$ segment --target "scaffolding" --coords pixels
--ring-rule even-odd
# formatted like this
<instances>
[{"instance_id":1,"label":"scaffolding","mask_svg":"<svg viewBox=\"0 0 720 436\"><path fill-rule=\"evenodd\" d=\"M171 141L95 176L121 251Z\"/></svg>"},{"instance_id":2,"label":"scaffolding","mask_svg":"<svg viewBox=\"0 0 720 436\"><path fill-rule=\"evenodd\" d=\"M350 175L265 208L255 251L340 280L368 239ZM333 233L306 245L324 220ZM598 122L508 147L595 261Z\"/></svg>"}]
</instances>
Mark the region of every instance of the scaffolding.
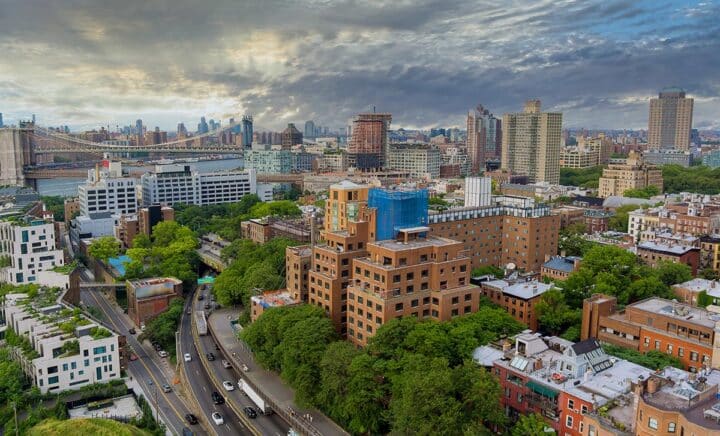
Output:
<instances>
[{"instance_id":1,"label":"scaffolding","mask_svg":"<svg viewBox=\"0 0 720 436\"><path fill-rule=\"evenodd\" d=\"M376 241L395 239L398 229L411 227L426 226L428 222L428 193L427 189L413 190L390 190L374 188L369 191L368 206L377 209L376 218Z\"/></svg>"}]
</instances>

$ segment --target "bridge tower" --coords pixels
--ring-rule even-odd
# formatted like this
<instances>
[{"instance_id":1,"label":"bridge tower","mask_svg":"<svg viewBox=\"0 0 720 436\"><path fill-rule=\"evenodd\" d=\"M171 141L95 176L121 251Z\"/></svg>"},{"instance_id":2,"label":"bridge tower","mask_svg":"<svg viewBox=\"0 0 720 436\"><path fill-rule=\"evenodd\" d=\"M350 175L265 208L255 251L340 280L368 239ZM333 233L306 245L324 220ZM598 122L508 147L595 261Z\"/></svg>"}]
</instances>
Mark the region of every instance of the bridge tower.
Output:
<instances>
[{"instance_id":1,"label":"bridge tower","mask_svg":"<svg viewBox=\"0 0 720 436\"><path fill-rule=\"evenodd\" d=\"M31 135L34 129L30 126L22 126L18 128L0 128L0 185L24 185L26 182L23 171L24 166L29 165L33 165L35 161L34 154L31 143Z\"/></svg>"}]
</instances>

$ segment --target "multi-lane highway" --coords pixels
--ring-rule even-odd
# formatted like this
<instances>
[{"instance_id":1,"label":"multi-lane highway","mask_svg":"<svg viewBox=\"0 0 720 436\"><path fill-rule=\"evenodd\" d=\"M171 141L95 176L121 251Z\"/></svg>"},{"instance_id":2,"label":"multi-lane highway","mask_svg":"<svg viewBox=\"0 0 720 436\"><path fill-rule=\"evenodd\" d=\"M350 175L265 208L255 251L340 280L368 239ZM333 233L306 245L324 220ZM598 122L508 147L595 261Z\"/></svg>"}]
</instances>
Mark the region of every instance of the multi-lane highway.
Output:
<instances>
[{"instance_id":1,"label":"multi-lane highway","mask_svg":"<svg viewBox=\"0 0 720 436\"><path fill-rule=\"evenodd\" d=\"M96 291L81 290L81 299L84 304L98 308L103 315L105 323L117 333L125 335L129 344L139 359L128 362L128 373L138 383L149 398L148 399L157 409L161 419L172 433L180 435L184 427L190 427L196 434L241 435L253 434L238 418L227 405L214 405L210 397L211 393L203 394L202 388L208 389L212 384L206 373L200 369L198 357L192 344L180 348L181 353L190 352L195 363L191 362L186 366L187 376L191 385L185 390L187 396L194 395L195 399L181 397L177 391L183 385L176 385L168 377L168 371L162 368L170 362L160 358L155 350L147 343L140 343L128 330L132 327L132 323L119 306L110 302ZM189 413L197 414L196 410L199 405L201 409L200 424L192 426L185 422L185 416ZM220 412L225 422L220 427L214 424L210 415L216 411ZM174 391L167 393L163 392L161 386L165 384L172 386ZM84 281L93 281L86 269L81 275ZM185 315L182 322L187 323Z\"/></svg>"},{"instance_id":2,"label":"multi-lane highway","mask_svg":"<svg viewBox=\"0 0 720 436\"><path fill-rule=\"evenodd\" d=\"M241 375L238 367L227 369L223 367L222 360L232 361L219 350L211 336L207 335L200 336L196 334L194 335L190 324L194 316L184 316L181 331L181 345L184 350L195 347L194 339L199 346L197 353L192 355L192 364L199 359L205 359L197 366L205 366L212 374L213 384L209 385L222 394L232 408L242 414L245 407L250 406L257 410L256 406L238 387L238 380ZM251 419L243 415L242 417L255 434L279 436L287 435L290 428L288 424L275 414L267 415L258 414L257 418ZM198 301L195 294L192 299L193 311L204 310L204 305L210 297L210 291L199 290L197 292L203 294L203 301ZM223 381L230 381L235 387L233 391L225 391L221 385ZM207 361L206 353L213 353L217 358L213 361ZM188 378L192 375L189 369ZM192 378L189 383L194 384ZM205 394L209 397L210 393Z\"/></svg>"}]
</instances>

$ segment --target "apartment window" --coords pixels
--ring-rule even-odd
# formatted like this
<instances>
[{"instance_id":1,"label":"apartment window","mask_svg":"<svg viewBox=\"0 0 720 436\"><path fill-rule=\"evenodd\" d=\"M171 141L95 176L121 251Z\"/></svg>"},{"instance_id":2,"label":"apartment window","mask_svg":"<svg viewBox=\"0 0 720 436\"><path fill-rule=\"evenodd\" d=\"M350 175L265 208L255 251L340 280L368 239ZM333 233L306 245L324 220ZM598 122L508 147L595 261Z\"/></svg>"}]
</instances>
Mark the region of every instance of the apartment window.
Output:
<instances>
[{"instance_id":1,"label":"apartment window","mask_svg":"<svg viewBox=\"0 0 720 436\"><path fill-rule=\"evenodd\" d=\"M471 313L471 306L465 306L464 309L464 313L466 314Z\"/></svg>"},{"instance_id":2,"label":"apartment window","mask_svg":"<svg viewBox=\"0 0 720 436\"><path fill-rule=\"evenodd\" d=\"M593 425L589 425L588 432L588 436L597 436L597 430L595 426Z\"/></svg>"},{"instance_id":3,"label":"apartment window","mask_svg":"<svg viewBox=\"0 0 720 436\"><path fill-rule=\"evenodd\" d=\"M58 376L53 376L48 378L48 384L56 384L60 381L59 380Z\"/></svg>"},{"instance_id":4,"label":"apartment window","mask_svg":"<svg viewBox=\"0 0 720 436\"><path fill-rule=\"evenodd\" d=\"M432 310L432 316L437 318L439 315L438 311L436 310Z\"/></svg>"},{"instance_id":5,"label":"apartment window","mask_svg":"<svg viewBox=\"0 0 720 436\"><path fill-rule=\"evenodd\" d=\"M421 271L421 277L428 277L429 275L429 270L425 269Z\"/></svg>"},{"instance_id":6,"label":"apartment window","mask_svg":"<svg viewBox=\"0 0 720 436\"><path fill-rule=\"evenodd\" d=\"M430 297L425 297L424 296L423 301L424 306L425 304L429 304L430 302Z\"/></svg>"},{"instance_id":7,"label":"apartment window","mask_svg":"<svg viewBox=\"0 0 720 436\"><path fill-rule=\"evenodd\" d=\"M650 339L649 337L645 337L644 339L644 343L645 347L649 347Z\"/></svg>"},{"instance_id":8,"label":"apartment window","mask_svg":"<svg viewBox=\"0 0 720 436\"><path fill-rule=\"evenodd\" d=\"M676 429L676 423L674 422L669 422L668 425L668 433L675 433Z\"/></svg>"},{"instance_id":9,"label":"apartment window","mask_svg":"<svg viewBox=\"0 0 720 436\"><path fill-rule=\"evenodd\" d=\"M399 275L394 275L393 278L393 282L395 283L400 282L401 278L402 277L398 274Z\"/></svg>"},{"instance_id":10,"label":"apartment window","mask_svg":"<svg viewBox=\"0 0 720 436\"><path fill-rule=\"evenodd\" d=\"M583 415L588 413L588 407L585 405L581 405L581 414L583 414Z\"/></svg>"},{"instance_id":11,"label":"apartment window","mask_svg":"<svg viewBox=\"0 0 720 436\"><path fill-rule=\"evenodd\" d=\"M453 309L451 312L451 316L457 316L459 313L458 309Z\"/></svg>"},{"instance_id":12,"label":"apartment window","mask_svg":"<svg viewBox=\"0 0 720 436\"><path fill-rule=\"evenodd\" d=\"M573 417L569 415L566 418L566 427L571 428L573 427Z\"/></svg>"},{"instance_id":13,"label":"apartment window","mask_svg":"<svg viewBox=\"0 0 720 436\"><path fill-rule=\"evenodd\" d=\"M579 431L582 435L582 433L584 429L584 424L585 423L581 422L579 424Z\"/></svg>"},{"instance_id":14,"label":"apartment window","mask_svg":"<svg viewBox=\"0 0 720 436\"><path fill-rule=\"evenodd\" d=\"M399 261L399 266L406 266L407 264L407 259L405 258L400 258Z\"/></svg>"},{"instance_id":15,"label":"apartment window","mask_svg":"<svg viewBox=\"0 0 720 436\"><path fill-rule=\"evenodd\" d=\"M568 407L570 410L574 410L574 400L572 399L568 399Z\"/></svg>"},{"instance_id":16,"label":"apartment window","mask_svg":"<svg viewBox=\"0 0 720 436\"><path fill-rule=\"evenodd\" d=\"M417 299L415 299L411 301L411 306L413 307L417 307L419 304L419 300Z\"/></svg>"},{"instance_id":17,"label":"apartment window","mask_svg":"<svg viewBox=\"0 0 720 436\"><path fill-rule=\"evenodd\" d=\"M459 300L459 297L453 297L451 301L453 305L454 304L458 304Z\"/></svg>"},{"instance_id":18,"label":"apartment window","mask_svg":"<svg viewBox=\"0 0 720 436\"><path fill-rule=\"evenodd\" d=\"M472 295L470 294L465 294L464 299L464 301L470 301L472 299Z\"/></svg>"},{"instance_id":19,"label":"apartment window","mask_svg":"<svg viewBox=\"0 0 720 436\"><path fill-rule=\"evenodd\" d=\"M655 348L656 350L660 350L660 342L659 340L655 340L654 343L655 344Z\"/></svg>"},{"instance_id":20,"label":"apartment window","mask_svg":"<svg viewBox=\"0 0 720 436\"><path fill-rule=\"evenodd\" d=\"M396 303L395 308L396 311L400 311L403 310L403 303Z\"/></svg>"},{"instance_id":21,"label":"apartment window","mask_svg":"<svg viewBox=\"0 0 720 436\"><path fill-rule=\"evenodd\" d=\"M650 417L648 420L648 427L654 430L657 430L658 428L658 422L656 418Z\"/></svg>"},{"instance_id":22,"label":"apartment window","mask_svg":"<svg viewBox=\"0 0 720 436\"><path fill-rule=\"evenodd\" d=\"M698 353L696 352L691 352L690 355L690 360L694 362L697 362L698 360Z\"/></svg>"},{"instance_id":23,"label":"apartment window","mask_svg":"<svg viewBox=\"0 0 720 436\"><path fill-rule=\"evenodd\" d=\"M684 357L684 348L682 347L678 347L678 357Z\"/></svg>"}]
</instances>

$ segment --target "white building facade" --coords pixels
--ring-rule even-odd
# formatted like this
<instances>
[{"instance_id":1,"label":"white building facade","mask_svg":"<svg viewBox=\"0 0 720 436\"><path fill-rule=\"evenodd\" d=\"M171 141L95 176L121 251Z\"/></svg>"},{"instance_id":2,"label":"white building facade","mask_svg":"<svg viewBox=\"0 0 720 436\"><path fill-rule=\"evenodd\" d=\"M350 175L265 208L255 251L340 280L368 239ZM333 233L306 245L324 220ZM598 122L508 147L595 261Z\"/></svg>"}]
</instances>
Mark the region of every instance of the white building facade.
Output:
<instances>
[{"instance_id":1,"label":"white building facade","mask_svg":"<svg viewBox=\"0 0 720 436\"><path fill-rule=\"evenodd\" d=\"M208 173L200 173L194 170L188 165L158 165L155 172L144 174L141 178L143 207L157 204L171 206L177 203L182 203L198 205L220 204L240 201L242 197L248 194L258 194L262 200L267 198L264 188L259 193L256 178L256 173L253 169L242 171L224 171Z\"/></svg>"},{"instance_id":2,"label":"white building facade","mask_svg":"<svg viewBox=\"0 0 720 436\"><path fill-rule=\"evenodd\" d=\"M105 161L103 169L88 170L88 178L85 184L78 187L78 191L80 206L80 215L89 216L94 214L108 212L112 214L118 213L122 214L133 213L137 211L136 179L129 177L122 177L121 163Z\"/></svg>"},{"instance_id":3,"label":"white building facade","mask_svg":"<svg viewBox=\"0 0 720 436\"><path fill-rule=\"evenodd\" d=\"M2 308L6 327L28 340L35 351L29 355L14 347L10 348L11 356L20 363L25 373L39 389L43 393L76 389L89 384L106 382L121 378L121 365L119 337L110 331L99 326L83 316L75 313L61 302L43 307L37 307L28 302L28 294L8 294Z\"/></svg>"},{"instance_id":4,"label":"white building facade","mask_svg":"<svg viewBox=\"0 0 720 436\"><path fill-rule=\"evenodd\" d=\"M480 207L489 206L492 202L492 180L488 177L465 177L464 200L464 207Z\"/></svg>"},{"instance_id":5,"label":"white building facade","mask_svg":"<svg viewBox=\"0 0 720 436\"><path fill-rule=\"evenodd\" d=\"M56 247L54 224L37 218L27 218L0 222L0 254L10 258L10 265L2 269L0 280L17 285L38 282L38 274L42 271L50 270L55 267L64 265L64 258L62 250Z\"/></svg>"}]
</instances>

